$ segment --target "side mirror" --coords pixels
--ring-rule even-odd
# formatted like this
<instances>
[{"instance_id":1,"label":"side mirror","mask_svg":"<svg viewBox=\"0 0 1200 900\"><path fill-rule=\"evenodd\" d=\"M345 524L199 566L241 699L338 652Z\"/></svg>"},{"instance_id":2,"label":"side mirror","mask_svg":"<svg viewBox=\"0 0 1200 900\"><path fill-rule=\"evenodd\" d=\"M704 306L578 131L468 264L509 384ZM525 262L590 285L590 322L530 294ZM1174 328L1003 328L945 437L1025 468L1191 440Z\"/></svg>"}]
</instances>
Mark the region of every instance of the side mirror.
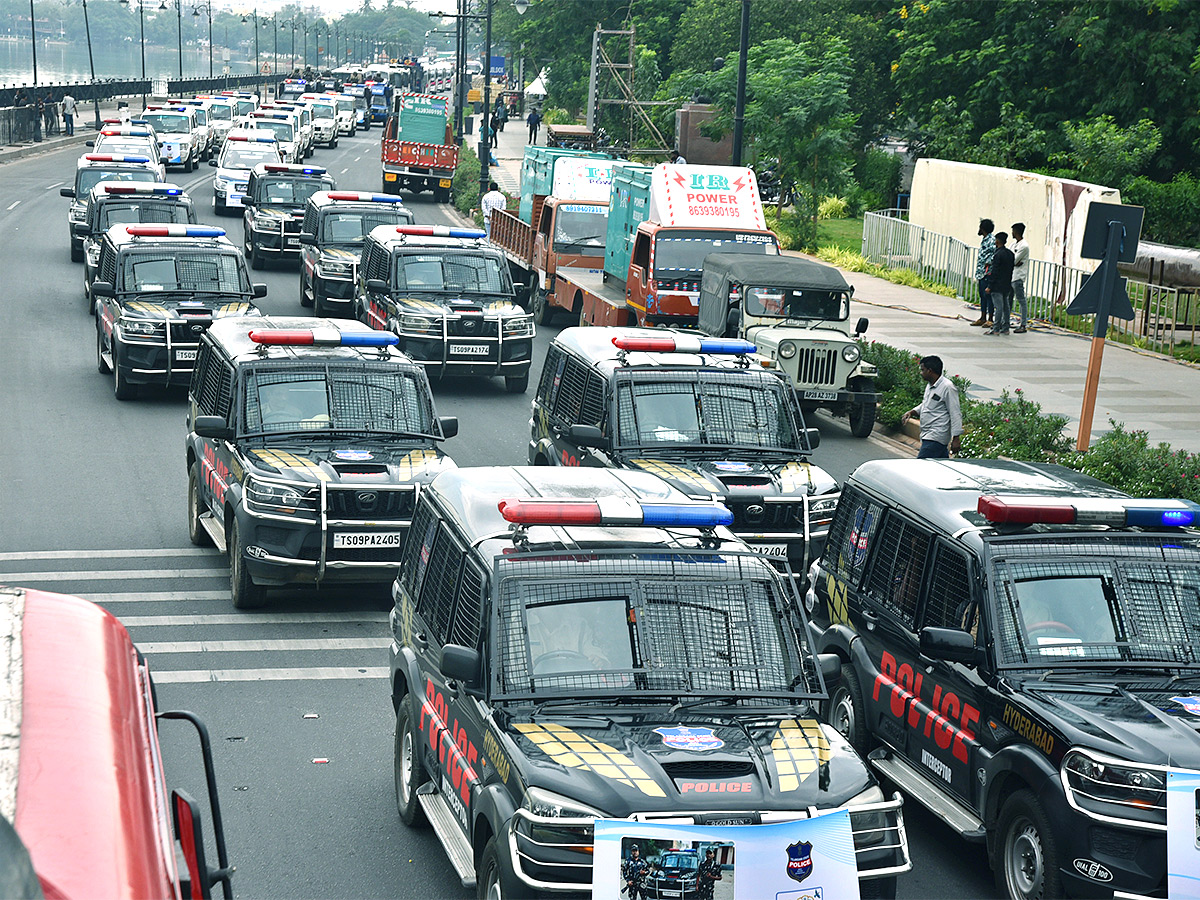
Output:
<instances>
[{"instance_id":1,"label":"side mirror","mask_svg":"<svg viewBox=\"0 0 1200 900\"><path fill-rule=\"evenodd\" d=\"M82 237L90 236L91 230L87 223L76 223L71 227L75 236Z\"/></svg>"},{"instance_id":2,"label":"side mirror","mask_svg":"<svg viewBox=\"0 0 1200 900\"><path fill-rule=\"evenodd\" d=\"M868 328L869 322L868 317L860 317L857 322L855 328L855 334L860 335L866 332Z\"/></svg>"},{"instance_id":3,"label":"side mirror","mask_svg":"<svg viewBox=\"0 0 1200 900\"><path fill-rule=\"evenodd\" d=\"M840 676L841 664L841 659L836 654L830 653L817 654L818 665L822 676L827 684Z\"/></svg>"},{"instance_id":4,"label":"side mirror","mask_svg":"<svg viewBox=\"0 0 1200 900\"><path fill-rule=\"evenodd\" d=\"M804 433L805 443L810 451L819 448L821 437L819 429L815 428L805 428Z\"/></svg>"},{"instance_id":5,"label":"side mirror","mask_svg":"<svg viewBox=\"0 0 1200 900\"><path fill-rule=\"evenodd\" d=\"M476 650L453 644L448 644L443 647L440 669L441 674L447 678L461 682L465 686L472 686L478 683L480 670L480 656Z\"/></svg>"},{"instance_id":6,"label":"side mirror","mask_svg":"<svg viewBox=\"0 0 1200 900\"><path fill-rule=\"evenodd\" d=\"M308 246L316 246L316 239L314 234L306 232L301 232L299 235L299 240L300 244Z\"/></svg>"},{"instance_id":7,"label":"side mirror","mask_svg":"<svg viewBox=\"0 0 1200 900\"><path fill-rule=\"evenodd\" d=\"M253 208L255 204L252 196L247 195L242 198L242 203L245 208Z\"/></svg>"},{"instance_id":8,"label":"side mirror","mask_svg":"<svg viewBox=\"0 0 1200 900\"><path fill-rule=\"evenodd\" d=\"M725 332L725 337L738 337L741 323L741 310L740 306L731 306L727 314Z\"/></svg>"},{"instance_id":9,"label":"side mirror","mask_svg":"<svg viewBox=\"0 0 1200 900\"><path fill-rule=\"evenodd\" d=\"M208 164L211 167L217 167L218 165L218 160L216 159L209 159Z\"/></svg>"},{"instance_id":10,"label":"side mirror","mask_svg":"<svg viewBox=\"0 0 1200 900\"><path fill-rule=\"evenodd\" d=\"M927 658L968 663L974 662L976 654L975 639L968 631L952 628L926 627L921 630L919 637L920 653Z\"/></svg>"},{"instance_id":11,"label":"side mirror","mask_svg":"<svg viewBox=\"0 0 1200 900\"><path fill-rule=\"evenodd\" d=\"M75 198L75 192L74 188L70 187L61 187L60 190L60 196L68 198Z\"/></svg>"},{"instance_id":12,"label":"side mirror","mask_svg":"<svg viewBox=\"0 0 1200 900\"><path fill-rule=\"evenodd\" d=\"M95 280L91 286L91 291L93 296L110 298L115 296L115 292L113 284L107 281Z\"/></svg>"},{"instance_id":13,"label":"side mirror","mask_svg":"<svg viewBox=\"0 0 1200 900\"><path fill-rule=\"evenodd\" d=\"M89 147L90 148L94 148L95 146L95 142L94 140L90 140L86 142L85 141L85 146Z\"/></svg>"},{"instance_id":14,"label":"side mirror","mask_svg":"<svg viewBox=\"0 0 1200 900\"><path fill-rule=\"evenodd\" d=\"M459 432L459 422L457 416L439 416L439 425L444 438L448 438L455 437Z\"/></svg>"},{"instance_id":15,"label":"side mirror","mask_svg":"<svg viewBox=\"0 0 1200 900\"><path fill-rule=\"evenodd\" d=\"M267 294L267 285L264 283L256 283L252 285L253 297L256 299L264 298Z\"/></svg>"},{"instance_id":16,"label":"side mirror","mask_svg":"<svg viewBox=\"0 0 1200 900\"><path fill-rule=\"evenodd\" d=\"M567 439L581 447L589 447L604 450L608 450L610 443L597 426L576 424L568 427L566 433Z\"/></svg>"},{"instance_id":17,"label":"side mirror","mask_svg":"<svg viewBox=\"0 0 1200 900\"><path fill-rule=\"evenodd\" d=\"M194 428L195 433L202 437L220 440L228 440L234 438L234 432L225 419L219 416L197 416L195 421Z\"/></svg>"},{"instance_id":18,"label":"side mirror","mask_svg":"<svg viewBox=\"0 0 1200 900\"><path fill-rule=\"evenodd\" d=\"M390 285L387 281L379 279L366 279L366 288L368 292L380 294L386 294L390 293Z\"/></svg>"}]
</instances>

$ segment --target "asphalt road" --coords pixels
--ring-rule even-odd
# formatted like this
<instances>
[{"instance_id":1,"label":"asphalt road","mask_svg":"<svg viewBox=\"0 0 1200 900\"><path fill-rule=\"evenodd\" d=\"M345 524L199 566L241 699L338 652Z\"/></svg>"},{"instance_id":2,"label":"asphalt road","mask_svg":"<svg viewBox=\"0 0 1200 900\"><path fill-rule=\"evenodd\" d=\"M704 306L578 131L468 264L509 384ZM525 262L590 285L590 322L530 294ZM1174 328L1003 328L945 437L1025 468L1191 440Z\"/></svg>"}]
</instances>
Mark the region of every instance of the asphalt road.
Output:
<instances>
[{"instance_id":1,"label":"asphalt road","mask_svg":"<svg viewBox=\"0 0 1200 900\"><path fill-rule=\"evenodd\" d=\"M124 621L155 673L160 709L189 709L200 715L211 731L236 895L245 898L468 898L431 831L405 828L395 812L392 782L393 721L386 683L387 591L278 592L260 613L238 613L230 605L224 556L187 543L183 428L185 391L143 388L138 401L119 403L95 364L95 326L83 303L82 266L69 261L65 200L57 192L73 178L76 150L63 150L2 165L4 193L0 213L0 582L81 595L100 603ZM444 381L433 385L439 414L459 416L462 432L444 446L460 465L525 464L530 397L506 394L501 379ZM990 897L996 895L982 849L963 844L912 801L905 811L915 870L900 881L900 897ZM327 167L343 189L379 189L378 130L318 151L311 163ZM896 455L887 445L851 438L844 422L819 417L823 441L813 460L840 480L865 459ZM204 788L194 740L179 722L161 728L169 781L203 798ZM266 314L300 315L297 268L291 263L251 274L269 288L260 306ZM167 174L194 197L201 222L224 226L235 243L242 241L240 220L212 214L211 168ZM455 224L457 219L425 197L409 201L420 223ZM534 385L548 342L559 328L542 328L535 342Z\"/></svg>"}]
</instances>

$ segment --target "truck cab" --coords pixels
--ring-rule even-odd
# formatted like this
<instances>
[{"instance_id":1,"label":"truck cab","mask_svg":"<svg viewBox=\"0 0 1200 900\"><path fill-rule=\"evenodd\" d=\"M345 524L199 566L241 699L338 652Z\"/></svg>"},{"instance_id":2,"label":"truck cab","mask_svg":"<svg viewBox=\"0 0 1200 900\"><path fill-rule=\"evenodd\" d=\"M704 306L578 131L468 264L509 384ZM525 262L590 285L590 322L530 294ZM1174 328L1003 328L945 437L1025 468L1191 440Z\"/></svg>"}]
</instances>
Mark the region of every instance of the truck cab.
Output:
<instances>
[{"instance_id":1,"label":"truck cab","mask_svg":"<svg viewBox=\"0 0 1200 900\"><path fill-rule=\"evenodd\" d=\"M385 193L396 194L403 188L416 193L431 189L436 203L448 202L454 173L458 159L458 147L455 142L446 98L427 94L401 93L396 95L391 113L386 120L381 146L382 189Z\"/></svg>"}]
</instances>

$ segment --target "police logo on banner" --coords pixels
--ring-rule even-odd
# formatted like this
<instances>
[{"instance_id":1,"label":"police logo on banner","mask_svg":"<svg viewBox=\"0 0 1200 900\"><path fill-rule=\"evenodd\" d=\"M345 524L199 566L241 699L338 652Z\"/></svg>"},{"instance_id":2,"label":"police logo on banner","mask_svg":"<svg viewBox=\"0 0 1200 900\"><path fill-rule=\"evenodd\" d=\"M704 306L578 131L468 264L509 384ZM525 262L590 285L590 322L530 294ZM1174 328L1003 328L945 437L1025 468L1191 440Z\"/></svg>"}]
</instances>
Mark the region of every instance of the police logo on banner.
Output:
<instances>
[{"instance_id":1,"label":"police logo on banner","mask_svg":"<svg viewBox=\"0 0 1200 900\"><path fill-rule=\"evenodd\" d=\"M697 751L704 751L716 749L724 746L724 741L716 736L712 728L678 726L673 728L660 727L653 730L662 736L664 745L677 749Z\"/></svg>"},{"instance_id":2,"label":"police logo on banner","mask_svg":"<svg viewBox=\"0 0 1200 900\"><path fill-rule=\"evenodd\" d=\"M869 544L869 536L873 523L874 513L867 509L860 509L855 514L855 521L848 539L848 547L851 564L854 568L860 568L865 561Z\"/></svg>"},{"instance_id":3,"label":"police logo on banner","mask_svg":"<svg viewBox=\"0 0 1200 900\"><path fill-rule=\"evenodd\" d=\"M1170 698L1170 700L1181 705L1189 713L1200 716L1200 697L1193 696L1187 697L1178 696Z\"/></svg>"},{"instance_id":4,"label":"police logo on banner","mask_svg":"<svg viewBox=\"0 0 1200 900\"><path fill-rule=\"evenodd\" d=\"M788 860L786 866L787 876L797 882L802 882L812 874L813 862L811 856L812 846L811 842L805 842L801 841L787 846Z\"/></svg>"}]
</instances>

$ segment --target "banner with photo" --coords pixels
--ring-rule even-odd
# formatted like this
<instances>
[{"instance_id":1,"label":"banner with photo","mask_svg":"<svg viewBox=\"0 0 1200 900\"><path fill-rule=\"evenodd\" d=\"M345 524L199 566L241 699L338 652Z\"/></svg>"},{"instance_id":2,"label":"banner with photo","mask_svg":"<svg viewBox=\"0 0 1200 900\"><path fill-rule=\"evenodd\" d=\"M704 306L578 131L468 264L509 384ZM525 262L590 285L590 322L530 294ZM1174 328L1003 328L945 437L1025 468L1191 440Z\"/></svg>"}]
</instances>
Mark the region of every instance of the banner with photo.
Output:
<instances>
[{"instance_id":1,"label":"banner with photo","mask_svg":"<svg viewBox=\"0 0 1200 900\"><path fill-rule=\"evenodd\" d=\"M714 900L858 900L859 886L849 812L841 810L814 818L766 825L729 825L711 826L604 819L595 820L592 894L597 897L628 898L635 886L639 896L692 896L693 884L711 881Z\"/></svg>"},{"instance_id":2,"label":"banner with photo","mask_svg":"<svg viewBox=\"0 0 1200 900\"><path fill-rule=\"evenodd\" d=\"M1167 774L1167 828L1168 896L1174 900L1200 900L1200 772L1171 770Z\"/></svg>"}]
</instances>

